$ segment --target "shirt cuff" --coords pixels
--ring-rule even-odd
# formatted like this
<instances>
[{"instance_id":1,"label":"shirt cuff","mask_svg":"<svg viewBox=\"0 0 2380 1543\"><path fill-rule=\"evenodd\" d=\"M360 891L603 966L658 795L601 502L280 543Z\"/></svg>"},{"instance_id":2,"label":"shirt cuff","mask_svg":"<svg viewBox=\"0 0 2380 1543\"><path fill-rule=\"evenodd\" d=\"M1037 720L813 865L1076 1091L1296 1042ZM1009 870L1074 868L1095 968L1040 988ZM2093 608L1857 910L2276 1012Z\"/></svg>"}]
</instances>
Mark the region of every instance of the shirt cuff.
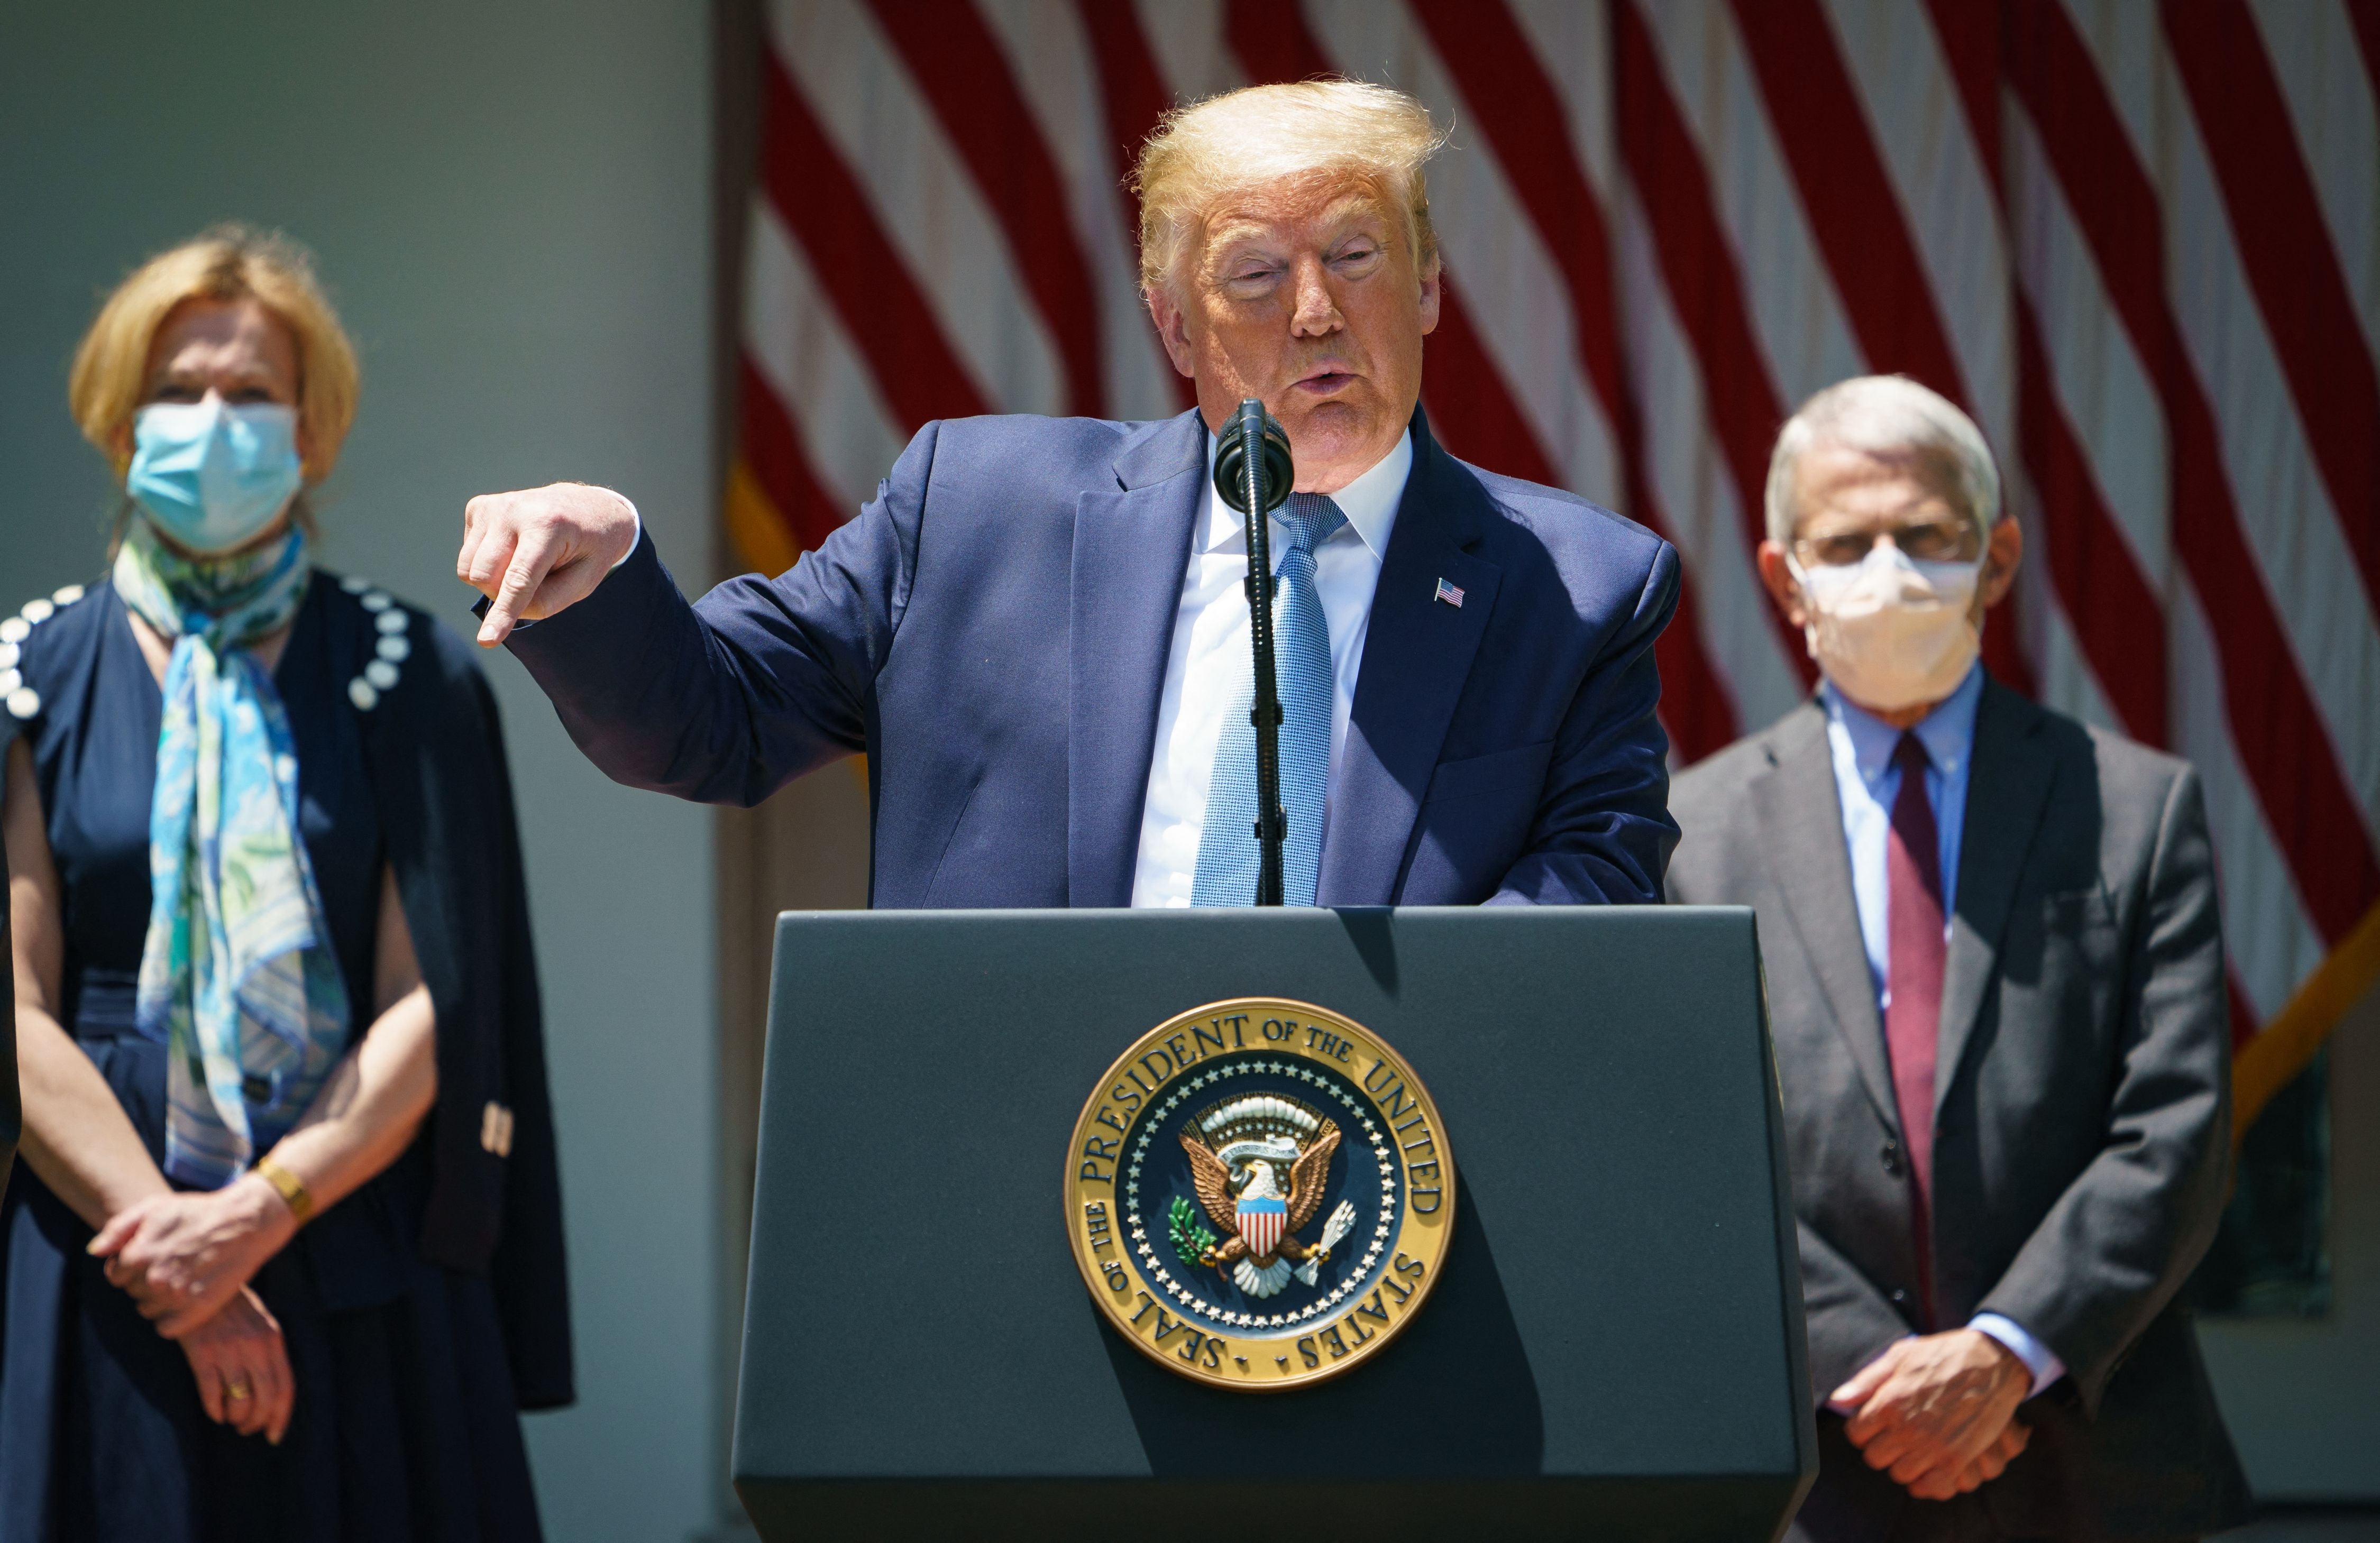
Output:
<instances>
[{"instance_id":1,"label":"shirt cuff","mask_svg":"<svg viewBox=\"0 0 2380 1543\"><path fill-rule=\"evenodd\" d=\"M634 532L630 545L619 559L607 570L607 574L624 565L634 553L641 540L641 517L634 503L624 495L620 495L630 509L634 525Z\"/></svg>"},{"instance_id":2,"label":"shirt cuff","mask_svg":"<svg viewBox=\"0 0 2380 1543\"><path fill-rule=\"evenodd\" d=\"M1998 1313L1985 1312L1975 1315L1967 1326L1988 1336L2006 1347L2022 1362L2033 1377L2028 1397L2037 1395L2066 1375L2063 1362L2052 1350L2014 1321Z\"/></svg>"}]
</instances>

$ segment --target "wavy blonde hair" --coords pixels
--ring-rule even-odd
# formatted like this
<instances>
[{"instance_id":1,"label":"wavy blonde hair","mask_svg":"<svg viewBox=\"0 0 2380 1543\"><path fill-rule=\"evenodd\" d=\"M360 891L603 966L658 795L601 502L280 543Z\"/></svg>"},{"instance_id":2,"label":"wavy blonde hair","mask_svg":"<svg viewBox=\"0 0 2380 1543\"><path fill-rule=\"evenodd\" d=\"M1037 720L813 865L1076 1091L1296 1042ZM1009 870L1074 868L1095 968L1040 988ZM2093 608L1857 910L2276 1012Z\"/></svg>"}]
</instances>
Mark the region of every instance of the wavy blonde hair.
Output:
<instances>
[{"instance_id":1,"label":"wavy blonde hair","mask_svg":"<svg viewBox=\"0 0 2380 1543\"><path fill-rule=\"evenodd\" d=\"M288 328L296 344L298 370L298 416L306 430L310 452L305 470L310 482L328 476L354 419L360 388L355 350L317 280L310 252L284 236L225 224L149 259L110 294L78 349L68 383L69 407L83 434L108 457L120 481L129 467L123 431L136 414L146 390L150 355L158 330L176 309L187 301L255 299Z\"/></svg>"},{"instance_id":2,"label":"wavy blonde hair","mask_svg":"<svg viewBox=\"0 0 2380 1543\"><path fill-rule=\"evenodd\" d=\"M1427 203L1424 168L1446 140L1422 103L1403 92L1361 81L1332 79L1247 87L1173 110L1166 115L1140 151L1131 185L1139 200L1140 283L1144 294L1173 283L1203 242L1206 213L1223 195L1281 180L1318 176L1339 177L1370 191L1399 217L1417 270L1426 273L1439 255Z\"/></svg>"}]
</instances>

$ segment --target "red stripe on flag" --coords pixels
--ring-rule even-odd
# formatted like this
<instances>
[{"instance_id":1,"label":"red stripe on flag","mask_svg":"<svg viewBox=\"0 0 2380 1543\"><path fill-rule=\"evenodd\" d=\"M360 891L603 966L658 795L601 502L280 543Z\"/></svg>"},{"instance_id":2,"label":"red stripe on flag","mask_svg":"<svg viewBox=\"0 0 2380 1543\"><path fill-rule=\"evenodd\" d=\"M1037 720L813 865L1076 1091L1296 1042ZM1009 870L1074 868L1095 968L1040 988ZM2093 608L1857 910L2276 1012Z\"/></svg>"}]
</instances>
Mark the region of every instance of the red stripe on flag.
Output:
<instances>
[{"instance_id":1,"label":"red stripe on flag","mask_svg":"<svg viewBox=\"0 0 2380 1543\"><path fill-rule=\"evenodd\" d=\"M825 295L872 373L882 398L908 432L937 418L983 415L989 408L946 339L917 282L882 228L864 189L801 94L773 46L762 58L763 125L759 178L772 208L802 245Z\"/></svg>"},{"instance_id":2,"label":"red stripe on flag","mask_svg":"<svg viewBox=\"0 0 2380 1543\"><path fill-rule=\"evenodd\" d=\"M2235 747L2314 926L2335 947L2380 896L2380 865L2240 526L2212 407L2184 346L2168 295L2162 247L2163 225L2155 194L2087 48L2058 0L2013 0L2008 79L2037 128L2049 161L2097 262L2107 292L2155 386L2167 419L2174 545L2206 614L2220 662L2224 699Z\"/></svg>"},{"instance_id":3,"label":"red stripe on flag","mask_svg":"<svg viewBox=\"0 0 2380 1543\"><path fill-rule=\"evenodd\" d=\"M1455 455L1494 471L1547 485L1559 485L1559 473L1533 431L1450 283L1441 277L1439 322L1426 340L1422 394L1433 433Z\"/></svg>"},{"instance_id":4,"label":"red stripe on flag","mask_svg":"<svg viewBox=\"0 0 2380 1543\"><path fill-rule=\"evenodd\" d=\"M2375 98L2380 98L2380 0L2344 0L2358 43L2364 67Z\"/></svg>"},{"instance_id":5,"label":"red stripe on flag","mask_svg":"<svg viewBox=\"0 0 2380 1543\"><path fill-rule=\"evenodd\" d=\"M1961 104L1973 145L1996 193L2005 200L2001 136L2001 101L1998 60L2000 43L1999 8L1956 0L1927 0L1927 10Z\"/></svg>"},{"instance_id":6,"label":"red stripe on flag","mask_svg":"<svg viewBox=\"0 0 2380 1543\"><path fill-rule=\"evenodd\" d=\"M1871 371L1907 374L1973 412L1973 404L1903 211L1828 18L1817 0L1735 0L1732 8L1774 131L1794 182L1809 229L1832 275L1845 313ZM2004 624L1986 630L1985 662L1998 678L2029 696L2035 694L2032 670L2017 646L2010 591Z\"/></svg>"},{"instance_id":7,"label":"red stripe on flag","mask_svg":"<svg viewBox=\"0 0 2380 1543\"><path fill-rule=\"evenodd\" d=\"M746 352L738 359L738 443L744 460L771 502L796 547L814 551L848 516L824 490L804 453L790 407L778 395Z\"/></svg>"},{"instance_id":8,"label":"red stripe on flag","mask_svg":"<svg viewBox=\"0 0 2380 1543\"><path fill-rule=\"evenodd\" d=\"M1130 249L1138 254L1137 201L1127 189L1139 151L1170 107L1170 97L1134 6L1118 0L1076 0L1076 10L1092 52L1112 155L1111 164ZM1178 404L1185 408L1195 404L1195 388L1191 380L1169 369L1167 375Z\"/></svg>"},{"instance_id":9,"label":"red stripe on flag","mask_svg":"<svg viewBox=\"0 0 2380 1543\"><path fill-rule=\"evenodd\" d=\"M2151 592L2103 497L2087 457L2056 395L2054 372L2044 347L2038 316L2022 292L2012 297L2018 319L2017 437L2042 511L2041 544L2069 623L2127 734L2153 746L2168 744L2166 628L2159 601Z\"/></svg>"},{"instance_id":10,"label":"red stripe on flag","mask_svg":"<svg viewBox=\"0 0 2380 1543\"><path fill-rule=\"evenodd\" d=\"M1905 373L1962 406L1968 405L1966 388L1898 197L1860 105L1860 96L1836 45L1830 22L1815 0L1735 0L1732 8L1779 145L1791 174L1808 227L1833 277L1845 313L1871 370Z\"/></svg>"},{"instance_id":11,"label":"red stripe on flag","mask_svg":"<svg viewBox=\"0 0 2380 1543\"><path fill-rule=\"evenodd\" d=\"M2165 746L2169 733L2165 623L2161 604L2121 534L2058 395L2037 316L2020 289L2012 287L2011 305L2018 343L2016 454L2026 468L2042 510L2041 545L2066 615L2095 675L2129 735L2152 745ZM2002 129L1998 13L1950 0L1929 0L1929 13L1966 115L1971 139L1981 151L1997 195L2007 197L1998 152Z\"/></svg>"},{"instance_id":12,"label":"red stripe on flag","mask_svg":"<svg viewBox=\"0 0 2380 1543\"><path fill-rule=\"evenodd\" d=\"M1413 9L1460 90L1549 254L1560 269L1571 298L1578 355L1615 433L1625 511L1666 538L1670 530L1645 472L1641 419L1621 360L1608 230L1602 208L1575 154L1559 91L1503 1L1414 0ZM1662 638L1663 711L1686 761L1696 760L1732 741L1739 729L1734 703L1709 658L1700 630L1692 625L1691 586L1682 582L1679 616Z\"/></svg>"},{"instance_id":13,"label":"red stripe on flag","mask_svg":"<svg viewBox=\"0 0 2380 1543\"><path fill-rule=\"evenodd\" d=\"M1067 382L1066 411L1080 417L1103 417L1107 402L1095 289L1054 159L1000 45L970 0L873 0L872 13L902 57L1006 237L1026 293L1055 342Z\"/></svg>"},{"instance_id":14,"label":"red stripe on flag","mask_svg":"<svg viewBox=\"0 0 2380 1543\"><path fill-rule=\"evenodd\" d=\"M2231 240L2241 261L2336 514L2362 575L2367 604L2380 616L2380 378L2259 30L2242 0L2166 1L2163 23L2228 213Z\"/></svg>"},{"instance_id":15,"label":"red stripe on flag","mask_svg":"<svg viewBox=\"0 0 2380 1543\"><path fill-rule=\"evenodd\" d=\"M1076 0L1077 16L1089 42L1098 75L1112 161L1120 181L1133 170L1139 150L1170 106L1170 96L1134 5L1109 0Z\"/></svg>"},{"instance_id":16,"label":"red stripe on flag","mask_svg":"<svg viewBox=\"0 0 2380 1543\"><path fill-rule=\"evenodd\" d=\"M1615 121L1621 158L1646 217L1673 310L1697 358L1707 421L1733 486L1745 541L1755 545L1765 538L1765 486L1771 443L1787 413L1753 332L1737 262L1717 216L1708 174L1634 0L1611 0L1615 52ZM1782 656L1808 687L1817 679L1802 637L1767 606Z\"/></svg>"},{"instance_id":17,"label":"red stripe on flag","mask_svg":"<svg viewBox=\"0 0 2380 1543\"><path fill-rule=\"evenodd\" d=\"M1254 84L1294 81L1335 74L1335 69L1310 30L1296 0L1228 0L1225 16L1225 38Z\"/></svg>"}]
</instances>

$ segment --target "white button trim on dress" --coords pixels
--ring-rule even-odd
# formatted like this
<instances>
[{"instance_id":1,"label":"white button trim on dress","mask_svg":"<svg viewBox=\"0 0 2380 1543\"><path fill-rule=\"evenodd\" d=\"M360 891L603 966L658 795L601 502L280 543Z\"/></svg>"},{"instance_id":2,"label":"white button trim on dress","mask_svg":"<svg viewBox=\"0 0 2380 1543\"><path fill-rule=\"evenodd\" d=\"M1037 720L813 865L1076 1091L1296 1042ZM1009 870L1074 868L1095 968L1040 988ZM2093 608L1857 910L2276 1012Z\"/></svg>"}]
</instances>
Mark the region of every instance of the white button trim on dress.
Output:
<instances>
[{"instance_id":1,"label":"white button trim on dress","mask_svg":"<svg viewBox=\"0 0 2380 1543\"><path fill-rule=\"evenodd\" d=\"M349 594L360 594L372 588L371 581L357 576L348 576L341 580L341 588Z\"/></svg>"},{"instance_id":2,"label":"white button trim on dress","mask_svg":"<svg viewBox=\"0 0 2380 1543\"><path fill-rule=\"evenodd\" d=\"M23 684L19 672L13 668L0 670L0 697L4 697L13 692Z\"/></svg>"},{"instance_id":3,"label":"white button trim on dress","mask_svg":"<svg viewBox=\"0 0 2380 1543\"><path fill-rule=\"evenodd\" d=\"M385 610L394 603L393 597L383 591L373 589L360 595L360 602L366 609L376 613Z\"/></svg>"},{"instance_id":4,"label":"white button trim on dress","mask_svg":"<svg viewBox=\"0 0 2380 1543\"><path fill-rule=\"evenodd\" d=\"M30 686L18 686L9 692L5 700L9 713L20 720L30 720L41 711L42 700L38 693Z\"/></svg>"},{"instance_id":5,"label":"white button trim on dress","mask_svg":"<svg viewBox=\"0 0 2380 1543\"><path fill-rule=\"evenodd\" d=\"M380 690L391 689L398 683L399 674L395 665L383 660L374 659L365 666L363 674L365 679Z\"/></svg>"},{"instance_id":6,"label":"white button trim on dress","mask_svg":"<svg viewBox=\"0 0 2380 1543\"><path fill-rule=\"evenodd\" d=\"M359 711L370 711L375 708L379 699L379 692L369 681L359 676L350 681L347 690L351 701Z\"/></svg>"},{"instance_id":7,"label":"white button trim on dress","mask_svg":"<svg viewBox=\"0 0 2380 1543\"><path fill-rule=\"evenodd\" d=\"M30 634L30 624L20 615L0 619L0 643L17 644L21 642Z\"/></svg>"},{"instance_id":8,"label":"white button trim on dress","mask_svg":"<svg viewBox=\"0 0 2380 1543\"><path fill-rule=\"evenodd\" d=\"M18 662L21 656L21 650L18 644L12 642L0 643L0 669L13 669Z\"/></svg>"},{"instance_id":9,"label":"white button trim on dress","mask_svg":"<svg viewBox=\"0 0 2380 1543\"><path fill-rule=\"evenodd\" d=\"M73 604L82 599L86 592L84 586L78 584L68 584L53 592L51 599L55 605L62 607Z\"/></svg>"},{"instance_id":10,"label":"white button trim on dress","mask_svg":"<svg viewBox=\"0 0 2380 1543\"><path fill-rule=\"evenodd\" d=\"M37 625L49 619L55 613L56 606L52 601L41 597L26 602L19 614L27 623Z\"/></svg>"},{"instance_id":11,"label":"white button trim on dress","mask_svg":"<svg viewBox=\"0 0 2380 1543\"><path fill-rule=\"evenodd\" d=\"M375 625L382 633L391 634L406 631L409 625L409 619L401 609L393 607L380 612L375 620Z\"/></svg>"},{"instance_id":12,"label":"white button trim on dress","mask_svg":"<svg viewBox=\"0 0 2380 1543\"><path fill-rule=\"evenodd\" d=\"M410 656L410 642L403 636L387 636L379 639L375 650L381 659L395 662L402 662Z\"/></svg>"}]
</instances>

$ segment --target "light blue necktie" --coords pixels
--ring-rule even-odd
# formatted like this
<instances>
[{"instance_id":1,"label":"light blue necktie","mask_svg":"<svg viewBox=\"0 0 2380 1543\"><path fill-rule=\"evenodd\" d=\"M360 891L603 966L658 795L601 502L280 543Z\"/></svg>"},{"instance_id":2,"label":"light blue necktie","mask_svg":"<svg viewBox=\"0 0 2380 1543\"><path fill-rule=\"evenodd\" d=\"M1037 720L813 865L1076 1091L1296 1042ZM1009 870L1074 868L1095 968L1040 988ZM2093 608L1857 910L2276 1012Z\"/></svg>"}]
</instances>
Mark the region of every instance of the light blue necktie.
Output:
<instances>
[{"instance_id":1,"label":"light blue necktie","mask_svg":"<svg viewBox=\"0 0 2380 1543\"><path fill-rule=\"evenodd\" d=\"M1279 515L1291 538L1276 566L1275 606L1276 677L1284 719L1279 734L1281 792L1289 822L1283 845L1283 899L1287 905L1312 905L1316 901L1330 760L1334 681L1327 621L1315 585L1315 549L1345 523L1345 516L1327 495L1293 493ZM1218 746L1194 880L1194 906L1253 905L1261 852L1255 832L1257 803L1252 660L1243 653L1239 667L1243 683L1224 718Z\"/></svg>"}]
</instances>

